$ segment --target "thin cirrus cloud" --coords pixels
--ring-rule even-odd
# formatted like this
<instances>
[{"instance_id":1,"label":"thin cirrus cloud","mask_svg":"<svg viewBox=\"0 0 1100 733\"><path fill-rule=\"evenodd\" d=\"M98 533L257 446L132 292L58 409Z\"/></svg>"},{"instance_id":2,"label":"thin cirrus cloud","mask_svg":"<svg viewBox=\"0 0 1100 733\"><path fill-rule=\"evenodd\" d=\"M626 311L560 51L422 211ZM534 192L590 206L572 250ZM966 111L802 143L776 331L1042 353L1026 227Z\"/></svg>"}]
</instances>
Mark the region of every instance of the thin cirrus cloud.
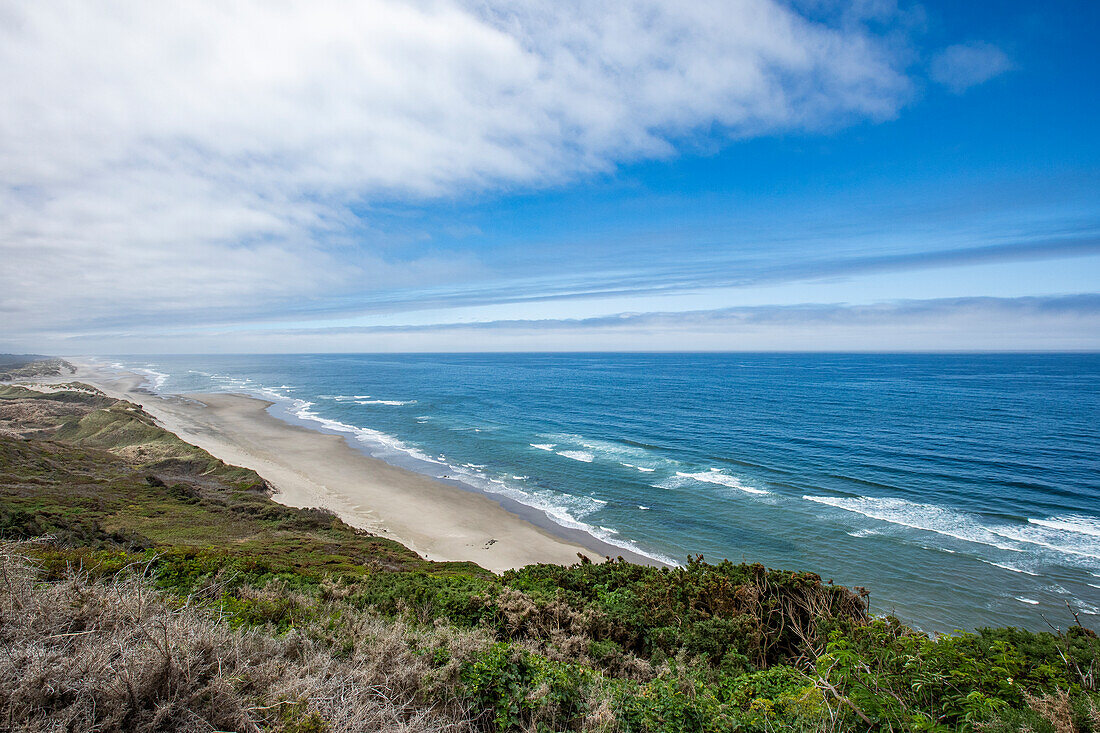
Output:
<instances>
[{"instance_id":1,"label":"thin cirrus cloud","mask_svg":"<svg viewBox=\"0 0 1100 733\"><path fill-rule=\"evenodd\" d=\"M960 94L972 87L983 83L1011 69L1012 65L1007 55L997 46L984 42L971 42L949 46L933 57L929 70L932 79L948 88L953 93Z\"/></svg>"},{"instance_id":2,"label":"thin cirrus cloud","mask_svg":"<svg viewBox=\"0 0 1100 733\"><path fill-rule=\"evenodd\" d=\"M940 268L1095 257L1100 254L1099 223L1088 230L1058 237L1036 236L1025 240L923 251L830 256L827 250L814 256L761 259L748 254L720 259L712 254L693 260L685 255L675 263L648 263L643 267L587 272L559 272L466 283L449 283L428 288L408 288L324 299L314 303L296 304L294 314L304 319L338 319L360 315L538 303L568 300L597 301L631 296L652 296L717 288L741 288L832 279L846 279L881 273L900 273ZM191 319L210 322L214 313L193 313ZM269 320L280 315L268 309ZM106 321L103 326L119 325Z\"/></svg>"},{"instance_id":3,"label":"thin cirrus cloud","mask_svg":"<svg viewBox=\"0 0 1100 733\"><path fill-rule=\"evenodd\" d=\"M224 2L151 3L135 0L98 4L75 0L31 3L6 0L0 4L0 252L14 266L0 269L0 314L26 331L79 330L91 323L128 318L183 318L200 311L253 314L385 287L430 286L492 269L473 255L403 258L371 242L370 205L383 200L424 201L504 188L553 186L633 161L674 156L679 145L701 131L727 139L891 117L907 101L911 86L887 44L851 18L833 25L809 19L776 1L588 3L326 0L310 3Z\"/></svg>"},{"instance_id":4,"label":"thin cirrus cloud","mask_svg":"<svg viewBox=\"0 0 1100 733\"><path fill-rule=\"evenodd\" d=\"M845 350L934 351L1018 350L1022 342L1037 350L1097 350L1100 346L1100 294L1083 294L1067 296L1033 296L1010 298L973 297L941 298L858 305L815 303L787 306L734 307L696 311L631 313L576 319L530 319L404 326L299 328L264 331L210 330L190 335L196 350L208 352L230 350L264 352L380 351L399 352L434 351L660 350L726 350L841 351ZM177 333L150 333L102 332L89 337L74 337L56 342L59 348L77 350L90 345L105 346L117 353L168 353L179 337Z\"/></svg>"}]
</instances>

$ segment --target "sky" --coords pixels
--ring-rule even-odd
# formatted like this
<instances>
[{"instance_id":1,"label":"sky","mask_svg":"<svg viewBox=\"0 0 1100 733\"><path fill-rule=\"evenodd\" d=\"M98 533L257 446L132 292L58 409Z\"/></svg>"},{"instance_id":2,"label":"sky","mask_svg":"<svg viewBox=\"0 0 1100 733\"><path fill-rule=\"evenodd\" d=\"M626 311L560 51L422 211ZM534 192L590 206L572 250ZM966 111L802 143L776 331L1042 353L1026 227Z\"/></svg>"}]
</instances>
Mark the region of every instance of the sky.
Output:
<instances>
[{"instance_id":1,"label":"sky","mask_svg":"<svg viewBox=\"0 0 1100 733\"><path fill-rule=\"evenodd\" d=\"M1100 350L1100 2L741 0L583 2L579 0L314 0L310 2L0 0L0 351L62 354L431 351L752 350L839 351Z\"/></svg>"}]
</instances>

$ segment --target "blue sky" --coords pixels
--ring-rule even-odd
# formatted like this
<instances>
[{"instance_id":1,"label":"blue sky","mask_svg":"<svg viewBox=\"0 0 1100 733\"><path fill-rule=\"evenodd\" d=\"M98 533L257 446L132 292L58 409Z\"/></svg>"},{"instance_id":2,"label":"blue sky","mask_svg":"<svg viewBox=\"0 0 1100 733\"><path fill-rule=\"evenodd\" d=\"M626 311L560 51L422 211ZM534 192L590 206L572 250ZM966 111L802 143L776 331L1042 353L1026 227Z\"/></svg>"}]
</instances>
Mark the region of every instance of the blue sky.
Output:
<instances>
[{"instance_id":1,"label":"blue sky","mask_svg":"<svg viewBox=\"0 0 1100 733\"><path fill-rule=\"evenodd\" d=\"M111 10L0 3L8 18L0 87L0 245L10 266L0 276L0 349L62 353L668 349L899 350L1100 349L1100 145L1097 140L1100 6L1087 2L905 3L748 0L681 6L639 0L608 11L584 3L332 2L292 11L245 3L236 15L203 3L156 10L121 2Z\"/></svg>"}]
</instances>

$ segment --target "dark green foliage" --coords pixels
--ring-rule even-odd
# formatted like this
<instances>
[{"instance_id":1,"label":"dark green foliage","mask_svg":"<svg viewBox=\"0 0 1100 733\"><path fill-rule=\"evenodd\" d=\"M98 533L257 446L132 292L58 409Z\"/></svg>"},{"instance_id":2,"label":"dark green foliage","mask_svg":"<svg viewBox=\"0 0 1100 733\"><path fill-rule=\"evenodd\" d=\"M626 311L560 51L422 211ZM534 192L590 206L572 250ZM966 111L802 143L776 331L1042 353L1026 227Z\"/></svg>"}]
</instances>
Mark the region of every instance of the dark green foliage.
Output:
<instances>
[{"instance_id":1,"label":"dark green foliage","mask_svg":"<svg viewBox=\"0 0 1100 733\"><path fill-rule=\"evenodd\" d=\"M465 694L483 711L479 722L488 728L500 730L537 728L541 730L570 730L578 728L585 710L585 689L597 676L585 668L550 660L506 643L497 643L462 669L461 678Z\"/></svg>"},{"instance_id":2,"label":"dark green foliage","mask_svg":"<svg viewBox=\"0 0 1100 733\"><path fill-rule=\"evenodd\" d=\"M351 599L363 607L372 607L387 615L408 614L419 620L427 622L439 618L464 626L477 626L489 617L489 600L496 592L499 583L489 578L463 575L441 575L422 572L396 574L381 572L363 576L356 581Z\"/></svg>"},{"instance_id":3,"label":"dark green foliage","mask_svg":"<svg viewBox=\"0 0 1100 733\"><path fill-rule=\"evenodd\" d=\"M505 584L527 592L534 600L556 599L574 608L592 610L603 619L597 638L613 640L625 650L650 658L658 654L664 659L684 652L692 657L703 656L713 665L728 660L745 660L758 667L808 659L820 637L820 625L837 619L860 624L868 618L864 597L846 588L824 584L816 574L770 570L759 564L735 564L727 561L711 566L698 557L690 559L685 567L670 569L635 565L621 560L598 564L580 564L569 567L536 565L505 573Z\"/></svg>"},{"instance_id":4,"label":"dark green foliage","mask_svg":"<svg viewBox=\"0 0 1100 733\"><path fill-rule=\"evenodd\" d=\"M57 543L73 546L98 547L113 546L135 551L152 547L152 541L137 532L123 528L108 532L101 527L95 518L78 516L55 515L45 511L33 513L20 509L10 510L0 506L0 539L30 539L48 536Z\"/></svg>"},{"instance_id":5,"label":"dark green foliage","mask_svg":"<svg viewBox=\"0 0 1100 733\"><path fill-rule=\"evenodd\" d=\"M826 652L816 661L816 674L846 692L849 701L878 725L942 727L953 729L996 719L1028 707L1030 698L1065 692L1079 700L1096 691L1096 680L1091 673L1100 657L1100 640L1079 627L1068 634L1037 633L1014 629L987 630L931 638L908 629L895 619L876 619L872 623L851 629L848 633L833 631ZM1100 723L1099 719L1081 730L1096 730Z\"/></svg>"},{"instance_id":6,"label":"dark green foliage","mask_svg":"<svg viewBox=\"0 0 1100 733\"><path fill-rule=\"evenodd\" d=\"M315 712L308 710L306 703L302 702L297 702L279 706L279 715L283 733L326 733L330 728L321 717Z\"/></svg>"}]
</instances>

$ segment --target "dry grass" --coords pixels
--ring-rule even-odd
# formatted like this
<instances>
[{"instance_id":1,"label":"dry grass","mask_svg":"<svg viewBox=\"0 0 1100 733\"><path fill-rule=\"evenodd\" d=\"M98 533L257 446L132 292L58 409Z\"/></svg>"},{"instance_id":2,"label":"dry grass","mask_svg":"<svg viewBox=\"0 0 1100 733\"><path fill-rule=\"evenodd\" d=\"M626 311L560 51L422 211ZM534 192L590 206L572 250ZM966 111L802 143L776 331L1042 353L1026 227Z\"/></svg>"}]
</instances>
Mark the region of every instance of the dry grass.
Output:
<instances>
[{"instance_id":1,"label":"dry grass","mask_svg":"<svg viewBox=\"0 0 1100 733\"><path fill-rule=\"evenodd\" d=\"M650 663L634 654L617 650L600 659L595 659L590 655L593 640L608 637L609 622L605 615L592 608L577 609L558 599L539 605L527 594L517 589L505 587L496 595L495 602L497 617L494 624L505 631L505 635L532 652L560 662L574 663L598 668L612 676L640 681L652 680L657 672Z\"/></svg>"},{"instance_id":2,"label":"dry grass","mask_svg":"<svg viewBox=\"0 0 1100 733\"><path fill-rule=\"evenodd\" d=\"M1062 689L1056 689L1052 692L1044 693L1038 695L1024 694L1025 701L1030 709L1036 713L1045 721L1049 723L1054 733L1078 733L1081 729L1074 721L1074 713L1072 700L1068 692ZM1084 724L1091 730L1100 729L1100 708L1093 699L1088 704L1086 715L1087 720Z\"/></svg>"},{"instance_id":3,"label":"dry grass","mask_svg":"<svg viewBox=\"0 0 1100 733\"><path fill-rule=\"evenodd\" d=\"M314 628L294 629L280 637L266 630L235 631L209 611L188 603L172 604L153 589L138 567L107 581L91 581L76 570L59 582L46 583L14 543L1 543L0 558L0 729L14 731L371 731L469 731L470 712L458 707L453 691L462 662L482 652L489 642L482 634L441 628L418 631L364 612L345 611ZM441 647L447 650L451 663L433 670L425 657Z\"/></svg>"}]
</instances>

